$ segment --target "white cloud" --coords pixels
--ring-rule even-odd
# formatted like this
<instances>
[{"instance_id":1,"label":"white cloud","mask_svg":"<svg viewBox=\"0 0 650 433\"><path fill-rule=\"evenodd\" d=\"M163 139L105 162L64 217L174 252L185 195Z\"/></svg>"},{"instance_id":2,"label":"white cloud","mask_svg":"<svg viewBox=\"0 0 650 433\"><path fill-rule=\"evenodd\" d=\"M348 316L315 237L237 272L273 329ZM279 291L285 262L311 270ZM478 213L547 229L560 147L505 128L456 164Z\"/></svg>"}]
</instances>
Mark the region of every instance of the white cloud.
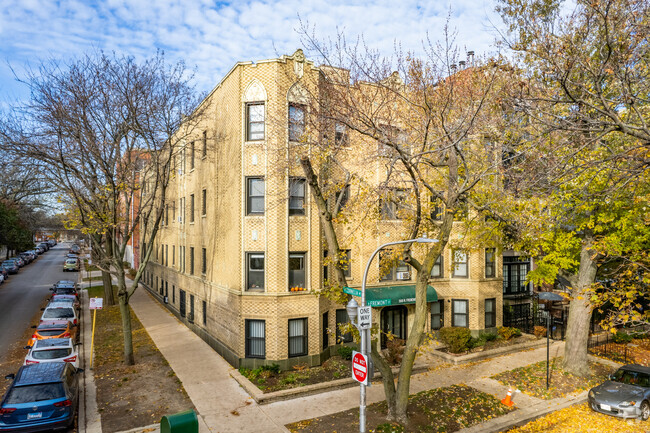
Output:
<instances>
[{"instance_id":1,"label":"white cloud","mask_svg":"<svg viewBox=\"0 0 650 433\"><path fill-rule=\"evenodd\" d=\"M350 41L362 34L370 46L390 55L397 40L404 49L421 53L423 40L429 35L434 41L440 38L449 12L449 4L425 0L376 0L372 2L345 0L244 0L227 3L206 0L190 2L179 0L158 0L151 2L136 0L106 0L89 3L81 0L24 0L11 6L0 6L0 58L20 70L27 61L33 64L49 58L68 58L96 48L143 57L152 55L156 49L164 49L169 60L184 59L189 67L197 65L197 82L200 90L210 90L237 61L268 59L280 54L290 54L301 45L301 37L294 31L301 25L298 16L315 27L317 36L321 39L336 37L337 28L343 30ZM493 10L493 1L454 0L451 26L458 31L457 42L463 52L466 47L480 53L490 52L493 37L489 30L489 20L500 23ZM6 68L0 68L0 99L6 99L15 86Z\"/></svg>"}]
</instances>

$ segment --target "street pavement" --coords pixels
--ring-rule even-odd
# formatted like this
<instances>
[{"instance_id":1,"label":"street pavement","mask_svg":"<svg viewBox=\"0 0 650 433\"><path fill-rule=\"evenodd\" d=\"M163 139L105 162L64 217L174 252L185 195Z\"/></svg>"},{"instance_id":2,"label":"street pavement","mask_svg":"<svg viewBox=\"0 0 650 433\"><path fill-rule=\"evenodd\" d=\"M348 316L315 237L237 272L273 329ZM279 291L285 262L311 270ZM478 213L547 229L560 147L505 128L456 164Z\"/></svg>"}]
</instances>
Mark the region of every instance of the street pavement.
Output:
<instances>
[{"instance_id":1,"label":"street pavement","mask_svg":"<svg viewBox=\"0 0 650 433\"><path fill-rule=\"evenodd\" d=\"M10 347L16 340L22 337L25 330L35 323L30 322L32 318L40 308L41 304L50 293L49 288L57 281L63 279L69 279L72 273L64 273L62 269L64 257L68 249L67 245L59 244L43 254L34 262L21 268L18 274L12 275L0 286L0 330L0 348ZM0 362L6 361L6 351L0 351ZM72 279L77 277L73 274Z\"/></svg>"},{"instance_id":2,"label":"street pavement","mask_svg":"<svg viewBox=\"0 0 650 433\"><path fill-rule=\"evenodd\" d=\"M286 432L285 424L316 417L320 417L359 406L359 387L354 387L329 391L318 394L260 405L256 403L230 375L232 367L208 345L179 321L141 286L131 298L131 307L183 385L199 414L199 429L200 433L255 432L265 433ZM431 370L412 376L411 393L462 383L491 394L500 399L504 398L508 387L490 378L494 374L547 359L546 347L492 358L485 361L456 366L445 364L425 353L417 361L431 366ZM585 393L547 401L516 392L513 400L519 409L506 416L494 419L463 431L465 433L496 432L569 405L584 401ZM379 383L367 388L367 404L384 400L383 386ZM554 342L550 347L552 357L561 355L564 342ZM132 430L132 432L159 431L157 424ZM96 425L80 431L99 432ZM87 413L86 419L99 418Z\"/></svg>"}]
</instances>

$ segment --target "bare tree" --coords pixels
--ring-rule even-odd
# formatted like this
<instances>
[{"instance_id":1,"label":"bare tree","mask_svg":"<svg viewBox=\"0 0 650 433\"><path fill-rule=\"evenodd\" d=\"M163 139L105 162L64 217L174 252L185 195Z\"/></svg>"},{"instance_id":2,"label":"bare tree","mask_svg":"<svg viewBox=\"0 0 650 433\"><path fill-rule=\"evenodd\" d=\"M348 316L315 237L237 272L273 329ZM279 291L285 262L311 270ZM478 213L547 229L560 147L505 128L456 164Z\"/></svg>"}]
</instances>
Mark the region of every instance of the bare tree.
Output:
<instances>
[{"instance_id":1,"label":"bare tree","mask_svg":"<svg viewBox=\"0 0 650 433\"><path fill-rule=\"evenodd\" d=\"M175 140L184 139L176 131L189 129L198 100L190 83L191 77L182 63L167 65L162 52L139 63L131 57L114 54L92 53L70 63L49 62L43 64L24 79L31 91L31 99L20 111L18 122L5 123L2 133L8 151L40 162L50 168L50 180L59 188L60 196L70 215L68 224L103 242L93 244L98 267L117 279L117 295L122 316L125 364L134 364L129 300L136 289L153 249L153 239L163 216L164 194L168 184ZM124 259L130 241L137 232L143 235L141 258L131 289L126 287Z\"/></svg>"},{"instance_id":2,"label":"bare tree","mask_svg":"<svg viewBox=\"0 0 650 433\"><path fill-rule=\"evenodd\" d=\"M358 233L377 233L387 212L403 221L396 229L407 240L425 234L439 241L431 246L407 245L404 249L392 251L392 261L402 259L417 272L415 317L406 342L396 383L390 365L373 340L372 349L373 360L382 374L389 418L406 424L409 389L413 364L424 335L427 308L426 293L432 267L446 245L469 246L473 235L495 243L497 225L485 221L485 213L492 203L492 191L499 190L501 160L498 142L499 120L499 95L513 70L499 61L470 58L469 68L458 67L450 36L443 46L428 44L426 57L420 58L398 52L391 58L385 58L360 43L349 45L342 34L334 44L321 44L305 26L302 31L307 48L320 55L324 63L318 82L303 82L303 88L310 91L310 124L300 143L289 150L291 163L298 156L320 214L321 224L336 276L327 289L328 295L339 302L343 302L342 288L348 284L344 272L347 265L345 254L340 248L341 240ZM459 234L458 239L450 238L453 231ZM390 260L384 260L383 267L390 265ZM345 191L351 183L354 191Z\"/></svg>"}]
</instances>

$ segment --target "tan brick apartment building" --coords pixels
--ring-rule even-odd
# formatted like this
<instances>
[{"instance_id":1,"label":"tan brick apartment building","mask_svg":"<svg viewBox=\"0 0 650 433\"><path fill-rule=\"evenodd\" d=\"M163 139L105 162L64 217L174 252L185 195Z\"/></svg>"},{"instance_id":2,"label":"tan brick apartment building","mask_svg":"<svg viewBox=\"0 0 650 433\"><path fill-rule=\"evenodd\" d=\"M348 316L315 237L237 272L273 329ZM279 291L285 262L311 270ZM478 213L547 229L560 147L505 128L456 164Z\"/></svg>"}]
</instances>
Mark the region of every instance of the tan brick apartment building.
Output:
<instances>
[{"instance_id":1,"label":"tan brick apartment building","mask_svg":"<svg viewBox=\"0 0 650 433\"><path fill-rule=\"evenodd\" d=\"M337 323L347 321L344 307L316 294L322 287L325 274L323 240L317 212L298 165L281 170L273 163L276 152L285 155L292 129L308 114L299 110L307 94L298 82L303 75L311 74L317 80L322 72L298 51L293 55L257 62L242 62L235 65L204 101L206 112L178 155L168 195L164 222L157 237L155 252L145 274L145 284L185 323L235 366L252 366L262 363L278 363L284 368L299 363L320 364L343 337L336 330ZM455 254L448 248L436 266L430 283L434 290L430 305L429 328L436 329L442 326L466 326L476 332L501 325L502 297L501 262L494 249L477 248ZM410 325L413 306L408 294L414 279L408 267L398 265L380 278L378 263L372 266L368 282L380 299L400 295L391 304L375 308L373 318L382 328L404 338ZM352 289L359 289L367 260L374 249L383 243L403 239L399 221L380 222L371 236L357 236L342 248L350 250L349 283Z\"/></svg>"}]
</instances>

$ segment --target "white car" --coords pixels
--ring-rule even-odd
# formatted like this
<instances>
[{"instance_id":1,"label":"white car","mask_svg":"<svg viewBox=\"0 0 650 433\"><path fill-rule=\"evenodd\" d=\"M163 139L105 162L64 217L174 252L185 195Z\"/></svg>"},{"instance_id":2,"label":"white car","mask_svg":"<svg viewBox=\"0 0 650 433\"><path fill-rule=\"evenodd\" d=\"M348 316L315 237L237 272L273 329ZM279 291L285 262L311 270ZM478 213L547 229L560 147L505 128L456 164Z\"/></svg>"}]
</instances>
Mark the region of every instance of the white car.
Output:
<instances>
[{"instance_id":1,"label":"white car","mask_svg":"<svg viewBox=\"0 0 650 433\"><path fill-rule=\"evenodd\" d=\"M4 283L4 275L0 273L0 285L3 281Z\"/></svg>"},{"instance_id":2,"label":"white car","mask_svg":"<svg viewBox=\"0 0 650 433\"><path fill-rule=\"evenodd\" d=\"M50 306L48 305L43 311L41 318L41 322L45 321L56 320L67 320L76 326L78 323L78 318L77 313L75 308L70 305L64 304L55 305Z\"/></svg>"},{"instance_id":3,"label":"white car","mask_svg":"<svg viewBox=\"0 0 650 433\"><path fill-rule=\"evenodd\" d=\"M75 344L71 338L54 338L50 339L36 340L26 356L23 365L34 364L48 362L69 362L77 369L79 365L79 354Z\"/></svg>"}]
</instances>

